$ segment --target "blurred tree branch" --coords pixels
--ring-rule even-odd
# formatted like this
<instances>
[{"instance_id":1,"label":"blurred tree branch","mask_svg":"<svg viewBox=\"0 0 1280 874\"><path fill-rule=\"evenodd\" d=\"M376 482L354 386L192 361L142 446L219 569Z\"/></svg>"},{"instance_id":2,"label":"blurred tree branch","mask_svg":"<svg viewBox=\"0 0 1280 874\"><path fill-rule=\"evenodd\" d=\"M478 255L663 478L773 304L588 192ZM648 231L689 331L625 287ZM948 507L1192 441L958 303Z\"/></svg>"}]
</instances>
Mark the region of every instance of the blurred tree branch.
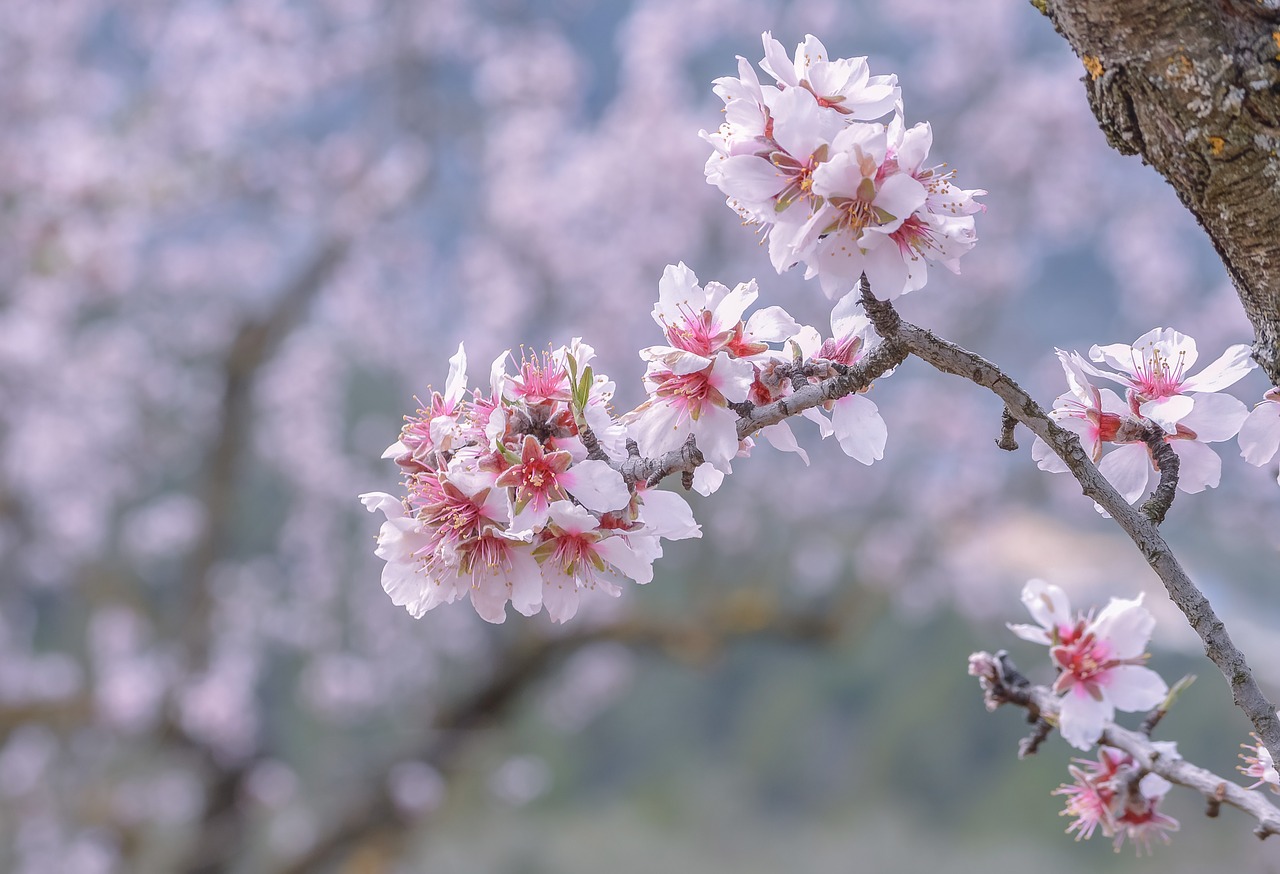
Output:
<instances>
[{"instance_id":1,"label":"blurred tree branch","mask_svg":"<svg viewBox=\"0 0 1280 874\"><path fill-rule=\"evenodd\" d=\"M439 714L416 746L390 759L361 789L348 790L347 811L326 829L316 844L303 855L279 867L280 874L307 874L359 852L361 848L399 840L421 821L402 812L388 790L391 769L401 761L425 762L447 778L455 774L463 763L464 747L482 730L504 719L534 686L570 654L592 644L614 642L640 649L656 650L681 659L701 662L724 647L751 640L768 639L804 644L827 645L869 612L864 601L856 609L850 598L832 608L805 614L778 611L769 600L747 597L726 600L717 607L682 621L637 618L569 632L560 636L531 638L509 649L486 682ZM248 812L234 802L221 808L215 817L206 817L188 862L180 869L188 874L210 874L231 869L242 847L225 840L227 834L244 832L243 823L233 824ZM223 775L217 785L232 788L235 796L254 763L247 763Z\"/></svg>"},{"instance_id":2,"label":"blurred tree branch","mask_svg":"<svg viewBox=\"0 0 1280 874\"><path fill-rule=\"evenodd\" d=\"M1210 3L1187 0L1033 0L1081 59L1086 72L1083 80L1091 107L1111 146L1123 154L1137 155L1157 170L1170 184L1207 233L1227 269L1255 332L1254 355L1273 383L1280 386L1280 4L1273 0L1220 0Z\"/></svg>"}]
</instances>

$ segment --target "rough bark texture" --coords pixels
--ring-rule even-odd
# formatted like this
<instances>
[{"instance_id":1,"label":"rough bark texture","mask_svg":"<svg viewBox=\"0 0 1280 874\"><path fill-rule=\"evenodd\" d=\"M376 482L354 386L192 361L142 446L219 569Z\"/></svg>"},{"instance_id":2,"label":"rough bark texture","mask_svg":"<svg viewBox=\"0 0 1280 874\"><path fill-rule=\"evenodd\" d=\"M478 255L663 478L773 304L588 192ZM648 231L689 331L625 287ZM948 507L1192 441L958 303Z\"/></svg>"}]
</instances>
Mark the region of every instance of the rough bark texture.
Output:
<instances>
[{"instance_id":1,"label":"rough bark texture","mask_svg":"<svg viewBox=\"0 0 1280 874\"><path fill-rule=\"evenodd\" d=\"M1227 268L1255 332L1254 356L1275 385L1280 385L1280 0L1032 0L1032 5L1044 12L1082 60L1088 100L1110 144L1123 154L1138 155L1162 174L1206 231Z\"/></svg>"}]
</instances>

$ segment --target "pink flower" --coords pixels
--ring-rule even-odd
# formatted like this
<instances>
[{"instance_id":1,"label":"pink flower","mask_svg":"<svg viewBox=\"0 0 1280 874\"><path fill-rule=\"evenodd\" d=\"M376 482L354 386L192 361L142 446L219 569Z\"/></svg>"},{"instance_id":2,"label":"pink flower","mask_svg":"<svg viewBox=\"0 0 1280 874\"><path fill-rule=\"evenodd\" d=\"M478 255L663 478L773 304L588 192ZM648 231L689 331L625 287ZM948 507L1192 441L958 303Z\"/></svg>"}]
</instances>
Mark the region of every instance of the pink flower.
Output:
<instances>
[{"instance_id":1,"label":"pink flower","mask_svg":"<svg viewBox=\"0 0 1280 874\"><path fill-rule=\"evenodd\" d=\"M1090 367L1095 374L1127 386L1127 399L1134 413L1149 418L1173 434L1177 423L1190 413L1194 405L1206 402L1210 394L1234 384L1254 367L1248 346L1241 344L1232 346L1221 356L1198 374L1189 376L1185 373L1196 363L1198 354L1194 339L1173 329L1155 328L1138 338L1132 345L1118 344L1090 347L1090 358L1095 362L1104 363L1120 372L1114 373ZM1233 426L1237 431L1247 412L1241 402L1228 396L1217 396L1212 415L1221 420L1221 427Z\"/></svg>"},{"instance_id":2,"label":"pink flower","mask_svg":"<svg viewBox=\"0 0 1280 874\"><path fill-rule=\"evenodd\" d=\"M1059 730L1066 741L1078 749L1087 749L1094 745L1117 709L1128 712L1154 708L1169 693L1166 684L1156 673L1143 665L1148 655L1144 651L1154 626L1154 618L1141 604L1142 596L1132 600L1114 599L1097 615L1070 616L1068 600L1060 588L1034 579L1023 588L1022 599L1040 627L1010 624L1010 629L1024 639L1051 646L1050 655L1060 672L1052 690L1061 695Z\"/></svg>"},{"instance_id":3,"label":"pink flower","mask_svg":"<svg viewBox=\"0 0 1280 874\"><path fill-rule=\"evenodd\" d=\"M1140 774L1136 761L1124 751L1102 746L1097 761L1077 759L1068 768L1074 782L1061 786L1051 794L1067 796L1067 803L1062 815L1074 817L1066 832L1076 832L1076 840L1089 839L1099 828L1106 837L1114 837L1117 851L1127 837L1140 852L1150 852L1150 842L1156 837L1168 843L1167 832L1179 830L1179 822L1159 811L1158 806L1170 787L1168 781L1153 773ZM1177 758L1175 744L1159 743L1162 755Z\"/></svg>"},{"instance_id":4,"label":"pink flower","mask_svg":"<svg viewBox=\"0 0 1280 874\"><path fill-rule=\"evenodd\" d=\"M1280 776L1270 752L1261 742L1256 734L1250 733L1256 743L1252 745L1241 745L1246 750L1252 752L1253 755L1239 754L1246 764L1237 768L1247 776L1256 778L1256 782L1246 788L1253 789L1264 785L1269 787L1273 793L1280 794Z\"/></svg>"},{"instance_id":5,"label":"pink flower","mask_svg":"<svg viewBox=\"0 0 1280 874\"><path fill-rule=\"evenodd\" d=\"M550 520L541 542L532 552L542 567L543 587L542 602L553 622L564 622L576 615L581 590L599 590L615 598L622 593L616 581L626 576L640 584L651 582L654 554L643 555L623 536L602 528L599 521L584 508L562 501L550 505Z\"/></svg>"},{"instance_id":6,"label":"pink flower","mask_svg":"<svg viewBox=\"0 0 1280 874\"><path fill-rule=\"evenodd\" d=\"M895 75L870 77L865 57L831 60L825 47L817 37L810 35L795 49L794 59L788 58L781 44L766 31L761 37L766 57L760 61L761 69L773 76L781 89L798 88L808 90L823 107L857 120L872 120L892 111L901 98Z\"/></svg>"}]
</instances>

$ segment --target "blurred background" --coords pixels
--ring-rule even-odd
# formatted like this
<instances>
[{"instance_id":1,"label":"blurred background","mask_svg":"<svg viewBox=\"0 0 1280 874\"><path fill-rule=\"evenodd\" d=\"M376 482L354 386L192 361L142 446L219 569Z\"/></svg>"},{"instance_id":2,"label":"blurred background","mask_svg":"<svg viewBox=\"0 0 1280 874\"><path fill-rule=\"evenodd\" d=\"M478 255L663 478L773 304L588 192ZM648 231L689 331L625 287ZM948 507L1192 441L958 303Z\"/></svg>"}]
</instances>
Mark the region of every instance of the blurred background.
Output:
<instances>
[{"instance_id":1,"label":"blurred background","mask_svg":"<svg viewBox=\"0 0 1280 874\"><path fill-rule=\"evenodd\" d=\"M1174 791L1166 803L1184 830L1151 860L1070 839L1055 796L1072 752L1058 738L1019 763L1020 713L985 713L966 655L1005 647L1035 680L1051 677L1044 651L1012 637L1022 583L1036 575L1066 588L1078 608L1145 591L1158 620L1152 665L1167 679L1200 674L1159 732L1200 764L1229 775L1248 726L1140 556L1067 479L1037 472L1028 452L1000 453L995 398L910 360L871 392L891 430L886 459L866 469L798 425L813 465L759 446L711 500L692 498L705 537L671 545L652 585L589 604L566 629L541 616L488 627L463 604L413 620L381 592L372 518L355 495L398 488L395 466L378 458L463 339L474 363L521 344L537 349L581 336L596 347L624 410L641 400L639 348L661 339L648 316L664 265L684 259L704 281L761 280L762 300L825 328L829 303L796 272L775 276L763 248L701 176L708 149L696 132L720 124L710 81L761 57L760 32L769 29L789 48L814 31L835 56L869 55L873 73L899 73L909 122L932 122L935 159L960 169L959 184L990 191L961 277L934 270L927 290L901 300L903 314L997 361L1046 405L1066 387L1052 350L1131 340L1157 324L1194 334L1206 361L1252 336L1219 262L1170 189L1146 168L1109 150L1086 107L1078 62L1031 6L994 0L540 0L64 0L0 4L0 870L19 872L624 872L1037 871L1280 870L1280 859L1232 810L1206 821L1196 798ZM1280 507L1274 472L1244 466L1227 443L1222 488L1177 500L1165 531L1274 696L1280 689L1276 576ZM1267 386L1255 373L1235 393L1251 404Z\"/></svg>"}]
</instances>

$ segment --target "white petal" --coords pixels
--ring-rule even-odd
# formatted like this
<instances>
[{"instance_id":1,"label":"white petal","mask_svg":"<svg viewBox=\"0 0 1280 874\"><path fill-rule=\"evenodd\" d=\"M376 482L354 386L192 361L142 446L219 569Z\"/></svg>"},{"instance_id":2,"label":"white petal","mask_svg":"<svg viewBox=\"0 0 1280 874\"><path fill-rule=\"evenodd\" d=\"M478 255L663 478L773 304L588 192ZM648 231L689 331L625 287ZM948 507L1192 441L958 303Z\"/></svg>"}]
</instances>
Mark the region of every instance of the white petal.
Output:
<instances>
[{"instance_id":1,"label":"white petal","mask_svg":"<svg viewBox=\"0 0 1280 874\"><path fill-rule=\"evenodd\" d=\"M543 589L541 569L528 546L508 548L507 554L510 564L505 570L505 575L510 587L511 605L524 616L532 616L540 611L542 604L542 593Z\"/></svg>"},{"instance_id":2,"label":"white petal","mask_svg":"<svg viewBox=\"0 0 1280 874\"><path fill-rule=\"evenodd\" d=\"M1062 626L1071 624L1070 603L1064 591L1059 587L1039 579L1032 579L1025 584L1020 596L1023 604L1036 622L1044 629L1052 630Z\"/></svg>"},{"instance_id":3,"label":"white petal","mask_svg":"<svg viewBox=\"0 0 1280 874\"><path fill-rule=\"evenodd\" d=\"M1155 624L1154 616L1142 604L1143 596L1134 599L1122 599L1112 598L1091 624L1089 630L1109 642L1111 656L1122 660L1140 657L1144 653Z\"/></svg>"},{"instance_id":4,"label":"white petal","mask_svg":"<svg viewBox=\"0 0 1280 874\"><path fill-rule=\"evenodd\" d=\"M1207 488L1218 487L1221 475L1221 459L1214 450L1207 445L1198 441L1186 440L1174 440L1169 442L1180 458L1178 489L1190 494L1200 492Z\"/></svg>"},{"instance_id":5,"label":"white petal","mask_svg":"<svg viewBox=\"0 0 1280 874\"><path fill-rule=\"evenodd\" d=\"M748 361L730 358L723 350L717 353L711 372L708 375L708 383L723 395L730 402L741 402L746 400L755 378L755 367Z\"/></svg>"},{"instance_id":6,"label":"white petal","mask_svg":"<svg viewBox=\"0 0 1280 874\"><path fill-rule=\"evenodd\" d=\"M862 395L850 395L835 401L831 414L833 430L842 449L847 455L864 464L869 465L882 458L887 439L887 428L874 403Z\"/></svg>"},{"instance_id":7,"label":"white petal","mask_svg":"<svg viewBox=\"0 0 1280 874\"><path fill-rule=\"evenodd\" d=\"M704 463L694 470L693 490L705 497L717 491L723 481L725 474L710 463Z\"/></svg>"},{"instance_id":8,"label":"white petal","mask_svg":"<svg viewBox=\"0 0 1280 874\"><path fill-rule=\"evenodd\" d=\"M1097 742L1105 725L1114 715L1114 709L1110 702L1104 698L1100 700L1093 698L1084 686L1077 684L1069 689L1061 700L1059 730L1064 739L1073 747L1083 750L1089 750Z\"/></svg>"},{"instance_id":9,"label":"white petal","mask_svg":"<svg viewBox=\"0 0 1280 874\"><path fill-rule=\"evenodd\" d=\"M1147 667L1135 665L1122 665L1105 672L1105 695L1116 709L1127 712L1149 710L1160 704L1168 694L1168 687L1156 672Z\"/></svg>"},{"instance_id":10,"label":"white petal","mask_svg":"<svg viewBox=\"0 0 1280 874\"><path fill-rule=\"evenodd\" d=\"M831 316L832 337L838 340L851 335L862 334L869 331L870 325L869 320L863 312L859 294L851 292L842 297L832 309Z\"/></svg>"},{"instance_id":11,"label":"white petal","mask_svg":"<svg viewBox=\"0 0 1280 874\"><path fill-rule=\"evenodd\" d=\"M1182 385L1183 391L1211 392L1217 391L1232 385L1248 373L1256 366L1251 355L1251 348L1247 345L1240 344L1229 347L1220 357L1198 373L1184 380Z\"/></svg>"},{"instance_id":12,"label":"white petal","mask_svg":"<svg viewBox=\"0 0 1280 874\"><path fill-rule=\"evenodd\" d=\"M727 472L731 461L737 454L740 442L737 433L738 414L728 408L716 406L704 406L702 414L692 428L698 446L707 462L722 471Z\"/></svg>"},{"instance_id":13,"label":"white petal","mask_svg":"<svg viewBox=\"0 0 1280 874\"><path fill-rule=\"evenodd\" d=\"M503 624L506 618L505 607L510 595L506 579L495 567L476 572L477 576L470 588L470 596L474 609L482 619L493 624Z\"/></svg>"},{"instance_id":14,"label":"white petal","mask_svg":"<svg viewBox=\"0 0 1280 874\"><path fill-rule=\"evenodd\" d=\"M1027 624L1021 624L1007 623L1007 628L1020 638L1035 643L1043 645L1051 645L1052 641L1045 629Z\"/></svg>"},{"instance_id":15,"label":"white petal","mask_svg":"<svg viewBox=\"0 0 1280 874\"><path fill-rule=\"evenodd\" d=\"M655 489L646 489L642 494L642 503L640 517L644 524L644 532L672 540L701 538L701 530L693 515L691 507L681 496L671 491ZM708 465L703 465L698 468L699 472Z\"/></svg>"},{"instance_id":16,"label":"white petal","mask_svg":"<svg viewBox=\"0 0 1280 874\"><path fill-rule=\"evenodd\" d=\"M579 502L589 509L600 513L624 508L630 501L630 493L621 474L602 460L586 460L571 467L557 478Z\"/></svg>"},{"instance_id":17,"label":"white petal","mask_svg":"<svg viewBox=\"0 0 1280 874\"><path fill-rule=\"evenodd\" d=\"M579 593L576 579L564 573L562 569L553 567L543 567L542 601L552 622L561 623L568 621L576 614L579 604Z\"/></svg>"},{"instance_id":18,"label":"white petal","mask_svg":"<svg viewBox=\"0 0 1280 874\"><path fill-rule=\"evenodd\" d=\"M1103 475L1128 503L1134 503L1145 491L1152 465L1145 444L1134 443L1121 445L1104 457L1098 467Z\"/></svg>"},{"instance_id":19,"label":"white petal","mask_svg":"<svg viewBox=\"0 0 1280 874\"><path fill-rule=\"evenodd\" d=\"M638 584L646 584L653 579L652 557L647 558L637 552L629 542L629 538L615 536L599 541L595 546L595 551L609 563Z\"/></svg>"},{"instance_id":20,"label":"white petal","mask_svg":"<svg viewBox=\"0 0 1280 874\"><path fill-rule=\"evenodd\" d=\"M1032 450L1032 457L1040 469L1047 472L1060 473L1067 472L1070 468L1057 456L1043 439L1037 436L1033 441Z\"/></svg>"},{"instance_id":21,"label":"white petal","mask_svg":"<svg viewBox=\"0 0 1280 874\"><path fill-rule=\"evenodd\" d=\"M801 333L802 326L780 306L771 306L757 311L747 320L744 330L745 336L751 340L769 343L780 343Z\"/></svg>"},{"instance_id":22,"label":"white petal","mask_svg":"<svg viewBox=\"0 0 1280 874\"><path fill-rule=\"evenodd\" d=\"M1268 463L1280 448L1280 403L1263 402L1248 415L1239 432L1239 442L1243 457L1248 463L1258 466Z\"/></svg>"},{"instance_id":23,"label":"white petal","mask_svg":"<svg viewBox=\"0 0 1280 874\"><path fill-rule=\"evenodd\" d=\"M368 512L382 511L388 520L405 516L404 506L401 499L384 492L372 492L358 495Z\"/></svg>"},{"instance_id":24,"label":"white petal","mask_svg":"<svg viewBox=\"0 0 1280 874\"><path fill-rule=\"evenodd\" d=\"M1140 413L1160 425L1167 433L1175 433L1177 423L1191 412L1195 401L1188 395L1174 395L1155 399L1143 403L1139 408Z\"/></svg>"},{"instance_id":25,"label":"white petal","mask_svg":"<svg viewBox=\"0 0 1280 874\"><path fill-rule=\"evenodd\" d=\"M463 343L460 343L457 352L449 360L450 367L444 397L447 402L454 403L461 399L467 388L467 361Z\"/></svg>"},{"instance_id":26,"label":"white petal","mask_svg":"<svg viewBox=\"0 0 1280 874\"><path fill-rule=\"evenodd\" d=\"M1245 404L1238 399L1229 395L1205 393L1194 396L1194 407L1190 413L1181 419L1179 424L1193 431L1200 442L1209 443L1228 440L1237 435L1249 412Z\"/></svg>"},{"instance_id":27,"label":"white petal","mask_svg":"<svg viewBox=\"0 0 1280 874\"><path fill-rule=\"evenodd\" d=\"M885 179L878 189L874 202L874 206L887 212L899 222L905 219L923 206L927 198L927 191L921 183L906 173L897 173Z\"/></svg>"},{"instance_id":28,"label":"white petal","mask_svg":"<svg viewBox=\"0 0 1280 874\"><path fill-rule=\"evenodd\" d=\"M809 466L809 458L806 451L799 445L789 425L785 420L764 428L760 432L772 446L782 451L798 453L805 465Z\"/></svg>"}]
</instances>

